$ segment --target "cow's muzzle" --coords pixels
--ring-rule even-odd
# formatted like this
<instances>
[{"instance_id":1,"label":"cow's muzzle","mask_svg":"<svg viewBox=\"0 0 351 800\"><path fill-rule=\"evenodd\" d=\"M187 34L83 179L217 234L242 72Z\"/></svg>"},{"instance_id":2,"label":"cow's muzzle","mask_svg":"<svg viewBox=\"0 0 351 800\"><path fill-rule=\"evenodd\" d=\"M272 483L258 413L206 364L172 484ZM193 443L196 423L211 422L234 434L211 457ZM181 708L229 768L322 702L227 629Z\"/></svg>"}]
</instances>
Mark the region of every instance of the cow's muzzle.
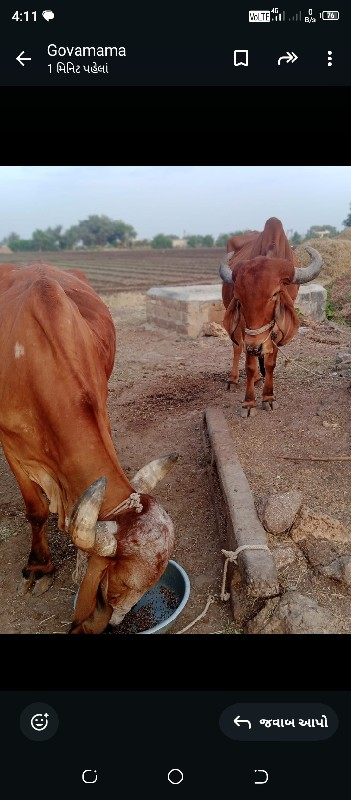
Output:
<instances>
[{"instance_id":1,"label":"cow's muzzle","mask_svg":"<svg viewBox=\"0 0 351 800\"><path fill-rule=\"evenodd\" d=\"M245 348L247 354L250 355L258 356L262 354L262 344L254 345L247 344L246 343Z\"/></svg>"},{"instance_id":2,"label":"cow's muzzle","mask_svg":"<svg viewBox=\"0 0 351 800\"><path fill-rule=\"evenodd\" d=\"M262 347L268 339L272 337L272 332L271 330L275 323L274 318L271 322L265 325L258 329L251 329L245 328L245 334L251 336L256 336L267 331L270 331L265 339L261 343L256 345L250 344L245 343L245 349L247 354L257 356L262 355Z\"/></svg>"}]
</instances>

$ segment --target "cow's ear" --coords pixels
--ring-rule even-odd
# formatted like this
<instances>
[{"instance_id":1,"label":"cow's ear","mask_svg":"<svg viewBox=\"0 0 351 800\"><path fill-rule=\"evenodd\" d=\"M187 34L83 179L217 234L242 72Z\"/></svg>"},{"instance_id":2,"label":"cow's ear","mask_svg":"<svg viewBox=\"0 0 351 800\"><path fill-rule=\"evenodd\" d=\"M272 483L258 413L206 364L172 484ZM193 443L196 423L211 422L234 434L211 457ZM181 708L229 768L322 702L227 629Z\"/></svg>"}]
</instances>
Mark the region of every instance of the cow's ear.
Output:
<instances>
[{"instance_id":1,"label":"cow's ear","mask_svg":"<svg viewBox=\"0 0 351 800\"><path fill-rule=\"evenodd\" d=\"M275 307L274 319L277 325L284 337L277 343L279 347L288 343L295 335L299 327L299 320L294 307L293 301L286 289L282 288L278 295Z\"/></svg>"},{"instance_id":2,"label":"cow's ear","mask_svg":"<svg viewBox=\"0 0 351 800\"><path fill-rule=\"evenodd\" d=\"M223 326L227 332L234 344L239 345L239 341L242 337L241 324L241 307L240 303L236 298L232 298L232 299L226 311L223 321Z\"/></svg>"}]
</instances>

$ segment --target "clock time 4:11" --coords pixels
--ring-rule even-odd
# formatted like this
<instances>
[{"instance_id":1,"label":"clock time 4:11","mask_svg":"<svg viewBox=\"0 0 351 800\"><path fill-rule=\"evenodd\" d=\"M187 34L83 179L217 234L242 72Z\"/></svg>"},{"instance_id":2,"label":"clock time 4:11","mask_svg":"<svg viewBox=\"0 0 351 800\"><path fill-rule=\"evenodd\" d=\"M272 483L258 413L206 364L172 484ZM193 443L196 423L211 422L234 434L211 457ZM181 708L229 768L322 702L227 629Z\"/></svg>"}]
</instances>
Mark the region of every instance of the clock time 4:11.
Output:
<instances>
[{"instance_id":1,"label":"clock time 4:11","mask_svg":"<svg viewBox=\"0 0 351 800\"><path fill-rule=\"evenodd\" d=\"M26 11L22 12L16 11L15 12L12 16L12 19L16 21L32 21L36 22L37 20L37 12L35 11Z\"/></svg>"}]
</instances>

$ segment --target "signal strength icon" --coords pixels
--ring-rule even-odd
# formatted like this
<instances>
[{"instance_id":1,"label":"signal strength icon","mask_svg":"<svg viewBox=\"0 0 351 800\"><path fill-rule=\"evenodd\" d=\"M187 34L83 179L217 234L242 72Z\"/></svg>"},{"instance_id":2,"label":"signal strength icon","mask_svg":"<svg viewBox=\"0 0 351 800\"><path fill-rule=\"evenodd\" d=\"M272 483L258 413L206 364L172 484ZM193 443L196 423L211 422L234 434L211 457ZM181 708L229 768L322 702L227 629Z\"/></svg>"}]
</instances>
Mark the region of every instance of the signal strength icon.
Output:
<instances>
[{"instance_id":1,"label":"signal strength icon","mask_svg":"<svg viewBox=\"0 0 351 800\"><path fill-rule=\"evenodd\" d=\"M302 17L302 12L300 11L293 15L293 16L288 18L288 22L293 21L301 21Z\"/></svg>"},{"instance_id":2,"label":"signal strength icon","mask_svg":"<svg viewBox=\"0 0 351 800\"><path fill-rule=\"evenodd\" d=\"M328 51L328 67L332 66L332 51Z\"/></svg>"}]
</instances>

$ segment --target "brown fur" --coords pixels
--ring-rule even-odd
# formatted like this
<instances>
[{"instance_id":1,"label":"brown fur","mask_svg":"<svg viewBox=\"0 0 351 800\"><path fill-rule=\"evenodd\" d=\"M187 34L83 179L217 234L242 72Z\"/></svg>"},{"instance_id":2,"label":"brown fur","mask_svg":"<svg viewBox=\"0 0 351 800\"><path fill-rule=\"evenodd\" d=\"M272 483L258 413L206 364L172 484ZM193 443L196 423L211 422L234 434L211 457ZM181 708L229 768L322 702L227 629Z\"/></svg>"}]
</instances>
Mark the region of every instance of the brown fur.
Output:
<instances>
[{"instance_id":1,"label":"brown fur","mask_svg":"<svg viewBox=\"0 0 351 800\"><path fill-rule=\"evenodd\" d=\"M263 358L266 377L263 389L263 399L270 402L275 399L273 391L273 373L277 356L277 347L287 344L297 332L299 321L293 304L300 286L291 283L295 268L301 266L285 235L281 222L274 217L266 221L264 230L260 233L256 232L240 237L231 237L227 244L227 252L233 252L233 257L229 263L235 286L223 282L222 293L223 303L226 309L223 324L233 342L233 364L230 382L239 383L239 359L244 346L262 346L261 354ZM254 382L259 379L258 362L256 355L246 353L247 385L244 406L255 406ZM245 333L245 329L257 330L270 323L275 318L275 323L271 336L269 330L255 336Z\"/></svg>"},{"instance_id":2,"label":"brown fur","mask_svg":"<svg viewBox=\"0 0 351 800\"><path fill-rule=\"evenodd\" d=\"M132 606L135 590L141 595L157 581L166 567L174 545L173 526L168 516L152 497L143 495L143 513L130 512L115 516L111 511L128 498L133 488L120 466L112 439L107 409L108 379L113 368L116 345L115 329L109 310L87 281L42 262L34 262L26 266L7 264L0 266L0 437L4 452L21 490L32 529L32 547L23 574L30 587L34 581L54 570L46 537L46 526L49 510L58 513L58 528L64 532L74 504L89 486L103 475L108 483L98 518L117 521L117 555L110 559L90 556L86 575L81 585L72 628L73 633L98 633L106 627L114 606L120 603L124 613Z\"/></svg>"}]
</instances>

